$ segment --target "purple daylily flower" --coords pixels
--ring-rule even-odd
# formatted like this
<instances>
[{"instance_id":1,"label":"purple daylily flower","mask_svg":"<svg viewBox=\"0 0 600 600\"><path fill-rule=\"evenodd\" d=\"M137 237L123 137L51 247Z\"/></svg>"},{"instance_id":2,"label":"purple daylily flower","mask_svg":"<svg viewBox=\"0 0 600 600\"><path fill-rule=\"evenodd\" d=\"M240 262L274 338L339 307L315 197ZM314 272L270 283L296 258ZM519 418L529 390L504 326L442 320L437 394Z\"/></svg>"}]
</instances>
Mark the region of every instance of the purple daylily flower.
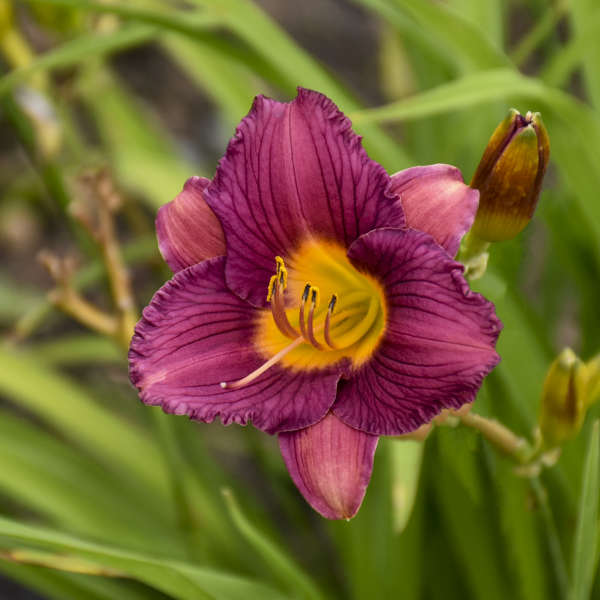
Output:
<instances>
[{"instance_id":1,"label":"purple daylily flower","mask_svg":"<svg viewBox=\"0 0 600 600\"><path fill-rule=\"evenodd\" d=\"M326 96L301 88L296 99L288 104L257 96L249 115L242 120L213 179L191 178L177 198L160 209L157 222L160 251L176 274L155 295L137 326L130 348L130 376L146 405L161 405L165 411L208 422L219 416L224 424L250 422L265 432L278 435L283 459L298 489L317 511L329 519L352 518L361 504L370 477L378 436L405 434L432 420L443 408L456 408L473 400L484 378L500 360L494 349L501 325L490 302L470 291L459 264L453 261L462 235L471 227L478 204L478 192L465 185L458 170L446 164L411 168L390 177L381 166L368 157L349 121Z\"/></svg>"}]
</instances>

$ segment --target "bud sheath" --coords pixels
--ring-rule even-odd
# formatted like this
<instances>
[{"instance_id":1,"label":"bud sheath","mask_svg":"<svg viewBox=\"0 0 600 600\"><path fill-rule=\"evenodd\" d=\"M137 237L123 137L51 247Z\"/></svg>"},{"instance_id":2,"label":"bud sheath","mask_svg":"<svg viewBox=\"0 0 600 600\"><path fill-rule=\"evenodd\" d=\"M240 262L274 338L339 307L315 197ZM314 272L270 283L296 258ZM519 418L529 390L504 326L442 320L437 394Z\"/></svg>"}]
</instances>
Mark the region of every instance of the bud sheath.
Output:
<instances>
[{"instance_id":1,"label":"bud sheath","mask_svg":"<svg viewBox=\"0 0 600 600\"><path fill-rule=\"evenodd\" d=\"M521 232L530 220L534 213L549 158L549 139L539 113L528 113L525 117L513 108L508 115L498 126L492 135L470 185L480 191L480 202L472 233L483 241L495 242L511 239Z\"/></svg>"}]
</instances>

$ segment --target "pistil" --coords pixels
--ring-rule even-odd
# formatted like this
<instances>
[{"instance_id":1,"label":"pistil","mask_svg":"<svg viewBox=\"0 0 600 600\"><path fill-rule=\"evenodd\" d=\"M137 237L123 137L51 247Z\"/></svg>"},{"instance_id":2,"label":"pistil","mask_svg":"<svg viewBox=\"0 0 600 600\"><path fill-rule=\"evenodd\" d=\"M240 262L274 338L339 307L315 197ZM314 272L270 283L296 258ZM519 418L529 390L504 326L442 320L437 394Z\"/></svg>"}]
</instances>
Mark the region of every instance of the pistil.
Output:
<instances>
[{"instance_id":1,"label":"pistil","mask_svg":"<svg viewBox=\"0 0 600 600\"><path fill-rule=\"evenodd\" d=\"M220 387L224 389L238 389L250 383L260 376L263 373L276 364L286 355L305 341L303 337L298 337L290 344L284 348L254 371L239 380L232 382L221 382Z\"/></svg>"}]
</instances>

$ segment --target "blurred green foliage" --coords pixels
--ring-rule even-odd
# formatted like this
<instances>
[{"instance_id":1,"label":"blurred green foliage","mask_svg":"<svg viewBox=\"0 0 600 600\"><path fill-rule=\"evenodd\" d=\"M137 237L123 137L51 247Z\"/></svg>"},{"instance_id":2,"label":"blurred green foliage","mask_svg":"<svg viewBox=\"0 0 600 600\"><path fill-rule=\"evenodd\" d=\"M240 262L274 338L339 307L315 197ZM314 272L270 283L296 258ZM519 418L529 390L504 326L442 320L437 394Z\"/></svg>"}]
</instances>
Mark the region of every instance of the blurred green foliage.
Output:
<instances>
[{"instance_id":1,"label":"blurred green foliage","mask_svg":"<svg viewBox=\"0 0 600 600\"><path fill-rule=\"evenodd\" d=\"M118 227L141 307L169 275L157 254L153 231L155 209L175 196L192 173L210 177L230 135L258 92L289 100L298 84L328 94L353 120L370 154L392 173L413 164L444 162L459 165L468 181L492 130L510 106L541 111L552 141L551 165L536 217L520 238L492 246L489 272L474 287L494 301L505 326L498 345L503 362L485 382L474 409L532 440L544 374L559 349L568 344L585 360L600 351L600 70L600 5L593 0L446 0L355 0L351 3L311 2L304 14L290 2L287 11L333 33L310 51L268 12L285 15L287 3L256 3L249 0L22 0L0 0L0 327L0 560L0 572L49 599L70 600L344 598L581 600L600 597L597 573L599 456L598 407L593 406L580 434L565 445L557 464L527 478L516 475L512 463L466 427L436 427L425 443L381 439L372 480L362 509L351 523L325 522L304 503L288 477L273 440L252 430L199 424L142 407L127 380L125 355L115 343L86 331L55 310L45 297L50 283L34 260L39 248L77 249L84 264L74 279L79 290L106 304L106 277L97 250L71 217L68 206L77 194L76 179L85 170L108 166L125 201ZM358 73L343 80L328 61L327 46L346 25L338 11L370 26L360 34L376 38L372 55L362 58L367 70L377 70L372 90Z\"/></svg>"}]
</instances>

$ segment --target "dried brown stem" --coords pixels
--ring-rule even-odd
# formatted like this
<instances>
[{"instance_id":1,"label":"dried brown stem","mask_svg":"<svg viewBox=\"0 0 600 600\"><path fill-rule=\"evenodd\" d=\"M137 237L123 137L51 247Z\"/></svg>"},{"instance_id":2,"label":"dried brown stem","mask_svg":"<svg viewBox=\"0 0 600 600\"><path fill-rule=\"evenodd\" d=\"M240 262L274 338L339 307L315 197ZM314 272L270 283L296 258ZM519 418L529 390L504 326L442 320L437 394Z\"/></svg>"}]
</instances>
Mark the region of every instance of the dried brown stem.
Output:
<instances>
[{"instance_id":1,"label":"dried brown stem","mask_svg":"<svg viewBox=\"0 0 600 600\"><path fill-rule=\"evenodd\" d=\"M117 319L96 307L84 298L72 285L73 263L70 259L61 259L48 251L41 251L37 259L45 266L57 285L48 295L50 301L56 306L85 326L102 334L114 337L118 335L119 329L119 323Z\"/></svg>"},{"instance_id":2,"label":"dried brown stem","mask_svg":"<svg viewBox=\"0 0 600 600\"><path fill-rule=\"evenodd\" d=\"M86 205L82 200L75 204L72 210L73 214L92 235L97 241L101 251L117 313L117 317L119 324L118 340L124 347L128 347L138 317L129 275L127 268L123 260L114 222L114 215L121 205L121 200L113 185L111 177L107 170L103 170L81 179L88 197Z\"/></svg>"}]
</instances>

